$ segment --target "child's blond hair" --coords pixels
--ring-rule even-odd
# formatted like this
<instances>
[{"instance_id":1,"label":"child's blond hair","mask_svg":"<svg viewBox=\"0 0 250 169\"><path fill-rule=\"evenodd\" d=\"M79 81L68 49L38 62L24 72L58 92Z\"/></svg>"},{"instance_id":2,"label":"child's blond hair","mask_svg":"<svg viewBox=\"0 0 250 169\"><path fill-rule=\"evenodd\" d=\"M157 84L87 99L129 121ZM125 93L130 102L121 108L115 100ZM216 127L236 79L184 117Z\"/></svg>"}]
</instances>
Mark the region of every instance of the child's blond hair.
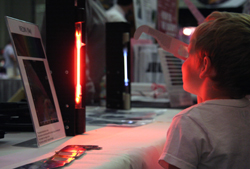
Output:
<instances>
[{"instance_id":1,"label":"child's blond hair","mask_svg":"<svg viewBox=\"0 0 250 169\"><path fill-rule=\"evenodd\" d=\"M246 95L250 94L250 15L246 14L223 12L212 12L206 19L202 24L198 26L194 33L194 38L193 45L195 52L198 52L200 60L202 60L204 56L208 56L211 60L212 65L215 69L217 74L213 79L217 84L218 89L223 90L228 93L229 96L236 99L244 97Z\"/></svg>"}]
</instances>

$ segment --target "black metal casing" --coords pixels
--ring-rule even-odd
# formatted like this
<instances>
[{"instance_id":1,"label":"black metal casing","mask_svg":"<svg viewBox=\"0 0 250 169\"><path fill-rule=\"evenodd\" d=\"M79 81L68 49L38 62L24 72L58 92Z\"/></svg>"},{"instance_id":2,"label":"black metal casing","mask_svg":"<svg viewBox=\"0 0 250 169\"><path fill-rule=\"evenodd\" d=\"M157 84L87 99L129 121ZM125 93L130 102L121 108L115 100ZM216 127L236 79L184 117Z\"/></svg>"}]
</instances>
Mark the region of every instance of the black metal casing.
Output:
<instances>
[{"instance_id":1,"label":"black metal casing","mask_svg":"<svg viewBox=\"0 0 250 169\"><path fill-rule=\"evenodd\" d=\"M124 85L124 58L123 51L124 47L127 47L127 61L128 79L130 80L130 27L130 23L120 22L112 22L110 23L106 23L106 107L112 109L130 109L130 82L129 80L127 88ZM127 93L129 96L126 100L124 97L124 93ZM123 36L127 34L129 36Z\"/></svg>"},{"instance_id":2,"label":"black metal casing","mask_svg":"<svg viewBox=\"0 0 250 169\"><path fill-rule=\"evenodd\" d=\"M75 6L75 0L46 0L46 51L47 57L52 74L53 81L55 88L62 116L64 123L66 134L68 136L73 136L77 134L85 133L85 68L83 67L81 71L83 76L82 81L82 105L83 105L81 109L75 109L75 60L74 56L75 44L75 22L79 21L83 22L82 30L83 34L82 42L86 43L85 42L85 31L84 20L85 13L84 15L85 0L77 0L77 6ZM85 66L85 58L83 58L81 64Z\"/></svg>"}]
</instances>

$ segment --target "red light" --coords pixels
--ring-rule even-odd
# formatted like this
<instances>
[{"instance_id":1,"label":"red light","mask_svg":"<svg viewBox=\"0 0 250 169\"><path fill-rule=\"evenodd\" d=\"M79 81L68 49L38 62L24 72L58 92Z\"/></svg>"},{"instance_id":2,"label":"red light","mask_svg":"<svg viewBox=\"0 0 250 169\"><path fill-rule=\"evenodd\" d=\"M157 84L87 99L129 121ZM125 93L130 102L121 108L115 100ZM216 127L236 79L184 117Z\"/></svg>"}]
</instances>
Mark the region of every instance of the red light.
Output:
<instances>
[{"instance_id":1,"label":"red light","mask_svg":"<svg viewBox=\"0 0 250 169\"><path fill-rule=\"evenodd\" d=\"M77 22L75 25L76 30L75 30L76 48L76 80L76 91L75 96L76 108L80 108L82 107L81 102L82 104L82 95L81 78L81 57L82 59L81 52L81 47L85 45L86 44L82 43L82 24L81 22Z\"/></svg>"}]
</instances>

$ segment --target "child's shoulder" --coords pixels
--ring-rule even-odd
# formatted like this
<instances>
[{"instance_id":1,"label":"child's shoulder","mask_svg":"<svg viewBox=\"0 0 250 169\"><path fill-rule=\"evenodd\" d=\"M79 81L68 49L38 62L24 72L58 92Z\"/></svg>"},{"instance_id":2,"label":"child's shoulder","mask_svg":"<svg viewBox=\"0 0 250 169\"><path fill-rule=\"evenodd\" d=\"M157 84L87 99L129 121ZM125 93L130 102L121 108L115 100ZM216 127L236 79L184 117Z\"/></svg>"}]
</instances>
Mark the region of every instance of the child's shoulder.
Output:
<instances>
[{"instance_id":1,"label":"child's shoulder","mask_svg":"<svg viewBox=\"0 0 250 169\"><path fill-rule=\"evenodd\" d=\"M244 98L240 99L222 99L205 101L205 102L191 106L183 110L174 117L180 117L185 116L190 117L209 116L213 115L215 116L222 113L223 114L226 112L240 108L244 107L250 111L250 102L247 98Z\"/></svg>"},{"instance_id":2,"label":"child's shoulder","mask_svg":"<svg viewBox=\"0 0 250 169\"><path fill-rule=\"evenodd\" d=\"M185 109L178 113L175 117L182 116L186 116L192 114L192 113L197 111L197 107L203 106L202 105L202 103L198 104L196 104L189 107Z\"/></svg>"}]
</instances>

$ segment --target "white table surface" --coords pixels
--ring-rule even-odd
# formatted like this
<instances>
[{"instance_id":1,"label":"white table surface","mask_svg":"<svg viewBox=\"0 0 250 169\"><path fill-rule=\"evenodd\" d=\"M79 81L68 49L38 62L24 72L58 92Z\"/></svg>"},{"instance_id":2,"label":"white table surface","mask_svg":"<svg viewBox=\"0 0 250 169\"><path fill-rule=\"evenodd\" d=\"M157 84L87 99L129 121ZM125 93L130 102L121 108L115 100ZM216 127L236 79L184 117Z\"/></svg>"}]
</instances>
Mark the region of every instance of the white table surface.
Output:
<instances>
[{"instance_id":1,"label":"white table surface","mask_svg":"<svg viewBox=\"0 0 250 169\"><path fill-rule=\"evenodd\" d=\"M103 148L100 150L94 150L88 151L81 157L75 160L64 168L71 169L76 169L80 168L89 169L141 169L145 169L150 168L154 169L161 168L158 163L158 159L162 151L165 142L167 130L174 115L175 115L181 111L181 109L163 109L167 111L160 116L156 117L154 122L143 126L135 127L114 127L86 126L86 133L72 137L68 137L62 139L43 146L39 148L15 146L15 144L35 138L35 133L31 132L25 132L7 133L4 139L0 139L0 169L9 169L47 158L55 154L54 153L67 145L79 144L82 145L97 145Z\"/></svg>"}]
</instances>

